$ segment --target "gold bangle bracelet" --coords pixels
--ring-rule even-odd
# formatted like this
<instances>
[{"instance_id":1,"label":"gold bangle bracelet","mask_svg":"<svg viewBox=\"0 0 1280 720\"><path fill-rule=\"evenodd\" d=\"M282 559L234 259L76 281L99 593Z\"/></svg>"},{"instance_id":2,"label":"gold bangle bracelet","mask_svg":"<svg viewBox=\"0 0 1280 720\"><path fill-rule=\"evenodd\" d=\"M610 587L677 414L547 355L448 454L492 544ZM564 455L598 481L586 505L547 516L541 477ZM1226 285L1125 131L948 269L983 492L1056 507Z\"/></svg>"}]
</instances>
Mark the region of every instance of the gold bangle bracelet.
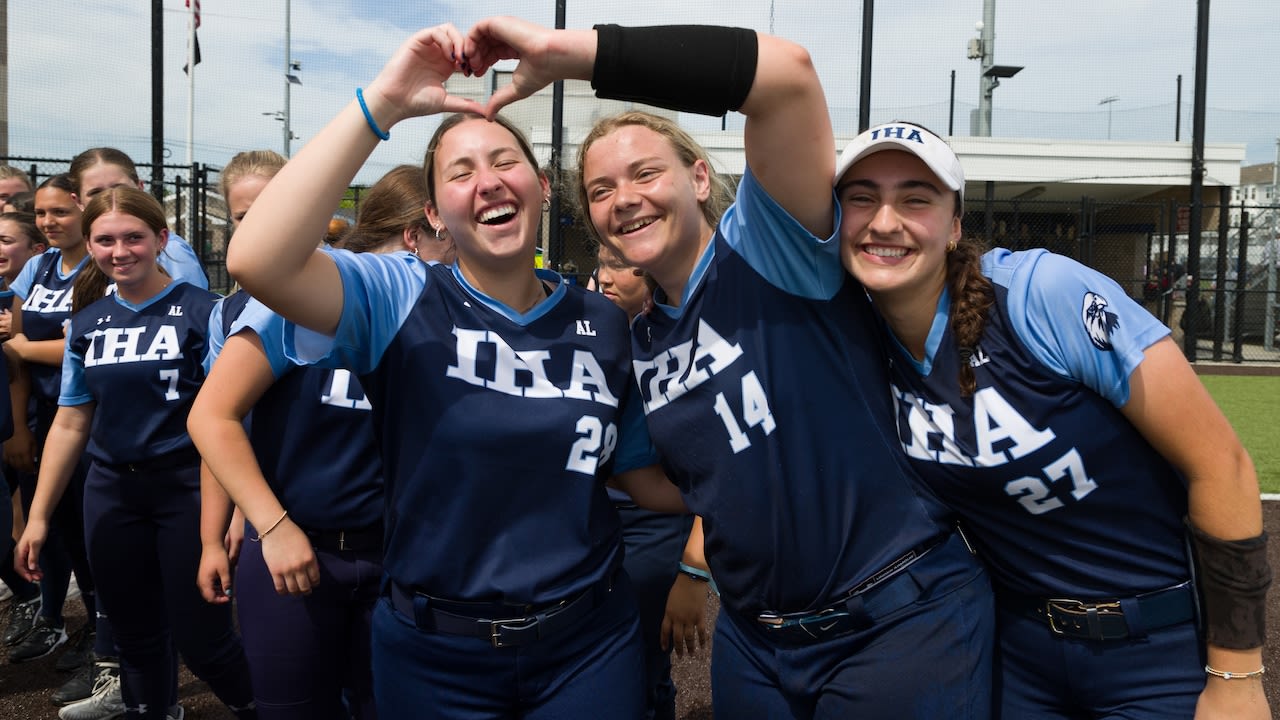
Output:
<instances>
[{"instance_id":1,"label":"gold bangle bracelet","mask_svg":"<svg viewBox=\"0 0 1280 720\"><path fill-rule=\"evenodd\" d=\"M259 533L257 537L249 539L255 542L259 542L279 526L288 515L288 511L286 509L275 523L274 523L264 531Z\"/></svg>"}]
</instances>

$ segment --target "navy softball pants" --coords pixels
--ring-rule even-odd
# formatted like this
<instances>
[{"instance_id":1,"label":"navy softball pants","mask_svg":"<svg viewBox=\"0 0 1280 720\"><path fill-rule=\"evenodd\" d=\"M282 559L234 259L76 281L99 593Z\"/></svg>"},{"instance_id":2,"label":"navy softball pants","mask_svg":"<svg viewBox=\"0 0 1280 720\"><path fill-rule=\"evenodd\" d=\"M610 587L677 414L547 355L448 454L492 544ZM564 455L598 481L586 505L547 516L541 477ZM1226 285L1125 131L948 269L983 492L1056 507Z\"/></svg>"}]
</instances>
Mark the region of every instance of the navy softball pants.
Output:
<instances>
[{"instance_id":1,"label":"navy softball pants","mask_svg":"<svg viewBox=\"0 0 1280 720\"><path fill-rule=\"evenodd\" d=\"M85 486L85 532L91 567L98 582L99 600L112 623L121 666L122 693L128 718L165 718L166 709L176 701L176 661L172 653L175 644L187 666L240 718L256 718L248 668L241 643L233 628L230 606L205 603L195 584L201 550L199 536L199 466L138 472L92 463Z\"/></svg>"},{"instance_id":2,"label":"navy softball pants","mask_svg":"<svg viewBox=\"0 0 1280 720\"><path fill-rule=\"evenodd\" d=\"M257 708L262 720L374 720L377 716L373 699L370 641L372 612L378 598L381 576L381 552L315 550L322 578L309 596L277 595L259 543L245 541L238 563L234 591L245 651L251 671ZM256 537L255 530L246 529L246 538Z\"/></svg>"}]
</instances>

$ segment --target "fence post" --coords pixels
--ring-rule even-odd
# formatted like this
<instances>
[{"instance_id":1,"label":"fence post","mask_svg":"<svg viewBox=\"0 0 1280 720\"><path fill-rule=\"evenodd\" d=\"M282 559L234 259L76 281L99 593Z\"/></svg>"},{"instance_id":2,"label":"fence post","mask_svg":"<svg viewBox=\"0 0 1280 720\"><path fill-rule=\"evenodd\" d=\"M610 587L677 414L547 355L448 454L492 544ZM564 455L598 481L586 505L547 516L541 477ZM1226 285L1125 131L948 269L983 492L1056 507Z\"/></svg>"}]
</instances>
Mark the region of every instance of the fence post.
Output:
<instances>
[{"instance_id":1,"label":"fence post","mask_svg":"<svg viewBox=\"0 0 1280 720\"><path fill-rule=\"evenodd\" d=\"M1230 199L1230 188L1224 185L1219 188L1217 258L1215 272L1214 293L1213 345L1212 356L1214 361L1221 361L1225 319L1225 304L1224 289L1226 284L1229 224L1228 226L1228 206Z\"/></svg>"},{"instance_id":2,"label":"fence post","mask_svg":"<svg viewBox=\"0 0 1280 720\"><path fill-rule=\"evenodd\" d=\"M1245 302L1248 293L1247 278L1247 260L1248 246L1249 216L1247 209L1242 206L1239 228L1239 247L1237 261L1237 291L1234 298L1234 325L1236 329L1233 345L1233 360L1237 363L1243 362L1243 345Z\"/></svg>"}]
</instances>

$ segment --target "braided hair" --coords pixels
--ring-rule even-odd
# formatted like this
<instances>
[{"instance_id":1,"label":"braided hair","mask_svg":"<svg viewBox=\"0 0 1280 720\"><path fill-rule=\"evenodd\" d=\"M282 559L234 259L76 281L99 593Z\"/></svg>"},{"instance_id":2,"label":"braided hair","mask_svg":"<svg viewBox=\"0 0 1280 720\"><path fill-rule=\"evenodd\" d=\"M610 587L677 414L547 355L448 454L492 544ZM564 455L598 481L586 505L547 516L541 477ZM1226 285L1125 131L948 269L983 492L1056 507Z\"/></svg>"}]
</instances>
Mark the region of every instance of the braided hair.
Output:
<instances>
[{"instance_id":1,"label":"braided hair","mask_svg":"<svg viewBox=\"0 0 1280 720\"><path fill-rule=\"evenodd\" d=\"M976 380L971 360L984 331L987 312L994 303L994 291L992 283L981 273L981 258L985 249L979 240L971 238L961 238L947 256L947 285L951 298L950 323L960 357L959 382L962 395L970 396L976 391Z\"/></svg>"}]
</instances>

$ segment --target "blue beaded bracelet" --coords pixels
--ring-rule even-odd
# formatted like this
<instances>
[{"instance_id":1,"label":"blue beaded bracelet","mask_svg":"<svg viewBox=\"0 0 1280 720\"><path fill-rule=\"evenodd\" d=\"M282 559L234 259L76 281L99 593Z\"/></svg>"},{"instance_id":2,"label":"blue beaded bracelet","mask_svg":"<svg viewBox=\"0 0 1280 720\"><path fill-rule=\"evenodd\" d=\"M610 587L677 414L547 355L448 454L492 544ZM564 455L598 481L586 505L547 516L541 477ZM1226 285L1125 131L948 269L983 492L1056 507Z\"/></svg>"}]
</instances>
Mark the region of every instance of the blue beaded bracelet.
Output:
<instances>
[{"instance_id":1,"label":"blue beaded bracelet","mask_svg":"<svg viewBox=\"0 0 1280 720\"><path fill-rule=\"evenodd\" d=\"M383 141L388 141L390 137L389 131L382 130L378 125L367 106L363 95L362 88L356 88L356 97L369 127L378 138Z\"/></svg>"}]
</instances>

